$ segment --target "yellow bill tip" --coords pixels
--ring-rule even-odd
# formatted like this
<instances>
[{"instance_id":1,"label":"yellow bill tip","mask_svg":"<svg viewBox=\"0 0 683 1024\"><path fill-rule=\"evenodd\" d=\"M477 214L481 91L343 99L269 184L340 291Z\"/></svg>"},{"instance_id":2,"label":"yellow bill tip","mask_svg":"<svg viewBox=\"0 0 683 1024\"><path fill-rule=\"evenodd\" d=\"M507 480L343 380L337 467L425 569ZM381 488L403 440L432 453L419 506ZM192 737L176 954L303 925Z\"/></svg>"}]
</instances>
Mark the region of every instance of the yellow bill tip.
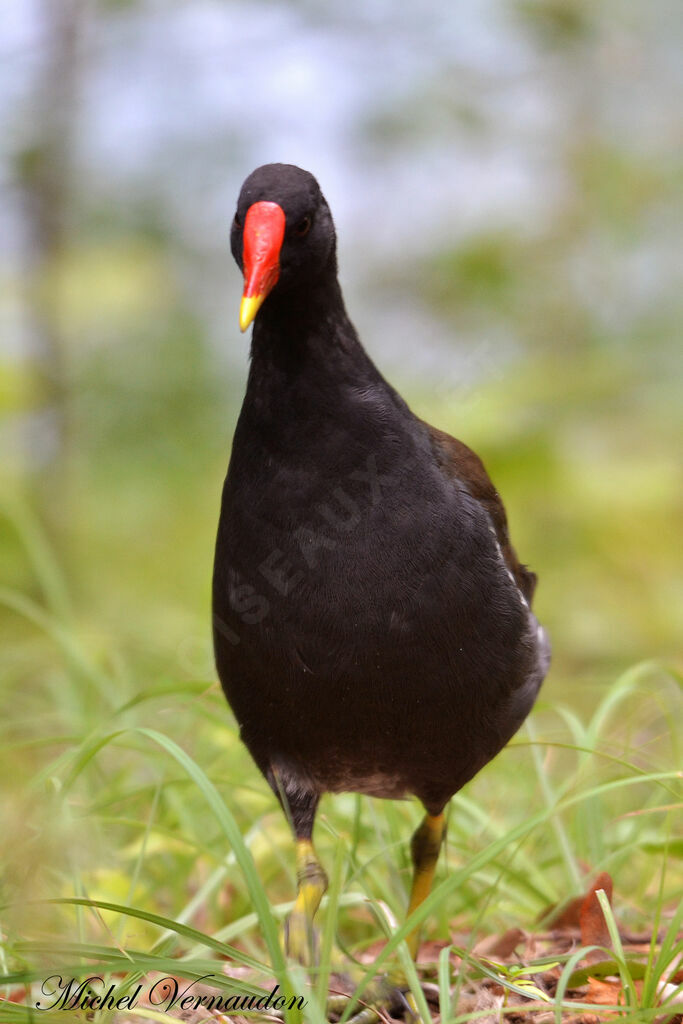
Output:
<instances>
[{"instance_id":1,"label":"yellow bill tip","mask_svg":"<svg viewBox=\"0 0 683 1024\"><path fill-rule=\"evenodd\" d=\"M250 296L243 296L240 306L239 324L241 332L245 332L251 324L264 300L266 294L259 294Z\"/></svg>"}]
</instances>

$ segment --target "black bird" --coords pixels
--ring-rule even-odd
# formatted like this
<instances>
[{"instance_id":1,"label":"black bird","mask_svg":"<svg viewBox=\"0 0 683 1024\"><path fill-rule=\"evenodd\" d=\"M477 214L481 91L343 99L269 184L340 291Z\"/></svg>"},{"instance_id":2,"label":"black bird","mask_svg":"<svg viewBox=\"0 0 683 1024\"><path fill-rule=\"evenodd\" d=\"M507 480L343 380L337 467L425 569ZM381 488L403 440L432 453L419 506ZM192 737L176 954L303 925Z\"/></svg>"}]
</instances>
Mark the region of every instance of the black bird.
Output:
<instances>
[{"instance_id":1,"label":"black bird","mask_svg":"<svg viewBox=\"0 0 683 1024\"><path fill-rule=\"evenodd\" d=\"M222 497L213 580L213 620L217 670L246 746L286 810L296 838L298 889L286 936L288 952L305 963L311 958L312 920L327 885L312 845L312 829L321 793L351 791L389 798L417 795L427 812L411 843L414 873L409 913L427 896L444 834L444 805L507 743L529 713L550 662L549 643L530 608L537 577L520 563L510 542L504 507L479 458L466 445L418 419L369 359L346 312L337 276L336 237L330 210L314 176L291 164L269 164L256 169L243 184L231 232L231 250L245 278L239 325L243 331L254 321L250 372ZM414 956L420 939L417 929L408 938Z\"/></svg>"}]
</instances>

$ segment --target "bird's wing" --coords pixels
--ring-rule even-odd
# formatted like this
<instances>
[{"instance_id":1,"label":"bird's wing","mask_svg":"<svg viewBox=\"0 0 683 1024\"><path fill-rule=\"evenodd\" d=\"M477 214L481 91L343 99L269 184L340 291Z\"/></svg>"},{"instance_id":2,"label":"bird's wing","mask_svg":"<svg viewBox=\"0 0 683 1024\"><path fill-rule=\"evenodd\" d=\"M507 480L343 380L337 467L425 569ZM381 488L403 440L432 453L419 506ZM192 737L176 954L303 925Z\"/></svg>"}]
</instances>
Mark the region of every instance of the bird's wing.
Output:
<instances>
[{"instance_id":1,"label":"bird's wing","mask_svg":"<svg viewBox=\"0 0 683 1024\"><path fill-rule=\"evenodd\" d=\"M438 464L444 473L461 481L467 488L471 496L481 504L488 514L506 564L528 604L531 605L537 579L536 575L520 562L510 541L506 514L504 506L479 457L461 441L434 427L427 425L433 451Z\"/></svg>"}]
</instances>

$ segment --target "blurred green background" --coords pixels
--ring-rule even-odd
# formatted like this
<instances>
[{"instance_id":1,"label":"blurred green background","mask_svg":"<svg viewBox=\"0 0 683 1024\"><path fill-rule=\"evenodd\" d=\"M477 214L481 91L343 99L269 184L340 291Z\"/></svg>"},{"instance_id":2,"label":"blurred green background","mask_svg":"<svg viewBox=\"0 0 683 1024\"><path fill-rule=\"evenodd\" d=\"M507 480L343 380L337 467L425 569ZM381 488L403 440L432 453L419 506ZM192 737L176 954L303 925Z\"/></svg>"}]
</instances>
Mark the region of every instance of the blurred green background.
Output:
<instances>
[{"instance_id":1,"label":"blurred green background","mask_svg":"<svg viewBox=\"0 0 683 1024\"><path fill-rule=\"evenodd\" d=\"M1 658L6 810L10 811L17 879L46 853L31 854L23 790L52 777L60 754L138 692L164 686L213 687L209 599L211 566L220 492L247 372L248 343L236 326L241 281L229 253L229 226L241 180L257 165L273 159L296 163L315 172L336 216L342 284L349 309L370 354L418 413L477 449L507 503L515 547L540 576L536 607L553 640L554 664L542 696L587 716L615 677L643 659L669 667L679 658L683 609L680 451L682 442L680 224L679 4L573 0L397 5L382 2L156 0L8 0L0 26L0 441ZM147 719L201 755L204 743L238 762L263 803L270 798L240 748L214 685L211 720L169 702ZM108 779L126 773L122 754L107 763ZM665 685L656 698L665 709L673 694Z\"/></svg>"}]
</instances>

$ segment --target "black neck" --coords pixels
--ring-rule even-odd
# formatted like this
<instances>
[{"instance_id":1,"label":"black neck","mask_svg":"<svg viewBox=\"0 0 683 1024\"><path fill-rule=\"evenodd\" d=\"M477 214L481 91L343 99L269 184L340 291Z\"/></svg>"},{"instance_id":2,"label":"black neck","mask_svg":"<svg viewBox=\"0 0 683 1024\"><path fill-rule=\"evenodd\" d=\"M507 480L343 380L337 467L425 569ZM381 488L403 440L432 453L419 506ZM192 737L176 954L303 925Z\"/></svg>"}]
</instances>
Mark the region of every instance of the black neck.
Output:
<instances>
[{"instance_id":1,"label":"black neck","mask_svg":"<svg viewBox=\"0 0 683 1024\"><path fill-rule=\"evenodd\" d=\"M242 414L244 420L261 433L274 429L277 436L285 424L305 424L305 429L338 415L345 402L343 397L355 389L364 390L373 385L385 386L381 376L365 352L348 317L334 266L334 272L322 275L306 287L279 292L277 288L266 299L257 316L253 331L251 351L251 365Z\"/></svg>"},{"instance_id":2,"label":"black neck","mask_svg":"<svg viewBox=\"0 0 683 1024\"><path fill-rule=\"evenodd\" d=\"M315 374L327 377L332 374L341 381L349 374L355 376L372 365L361 344L346 311L336 272L336 263L332 261L317 279L303 286L279 292L277 288L266 299L255 320L251 349L252 365L250 379Z\"/></svg>"}]
</instances>

